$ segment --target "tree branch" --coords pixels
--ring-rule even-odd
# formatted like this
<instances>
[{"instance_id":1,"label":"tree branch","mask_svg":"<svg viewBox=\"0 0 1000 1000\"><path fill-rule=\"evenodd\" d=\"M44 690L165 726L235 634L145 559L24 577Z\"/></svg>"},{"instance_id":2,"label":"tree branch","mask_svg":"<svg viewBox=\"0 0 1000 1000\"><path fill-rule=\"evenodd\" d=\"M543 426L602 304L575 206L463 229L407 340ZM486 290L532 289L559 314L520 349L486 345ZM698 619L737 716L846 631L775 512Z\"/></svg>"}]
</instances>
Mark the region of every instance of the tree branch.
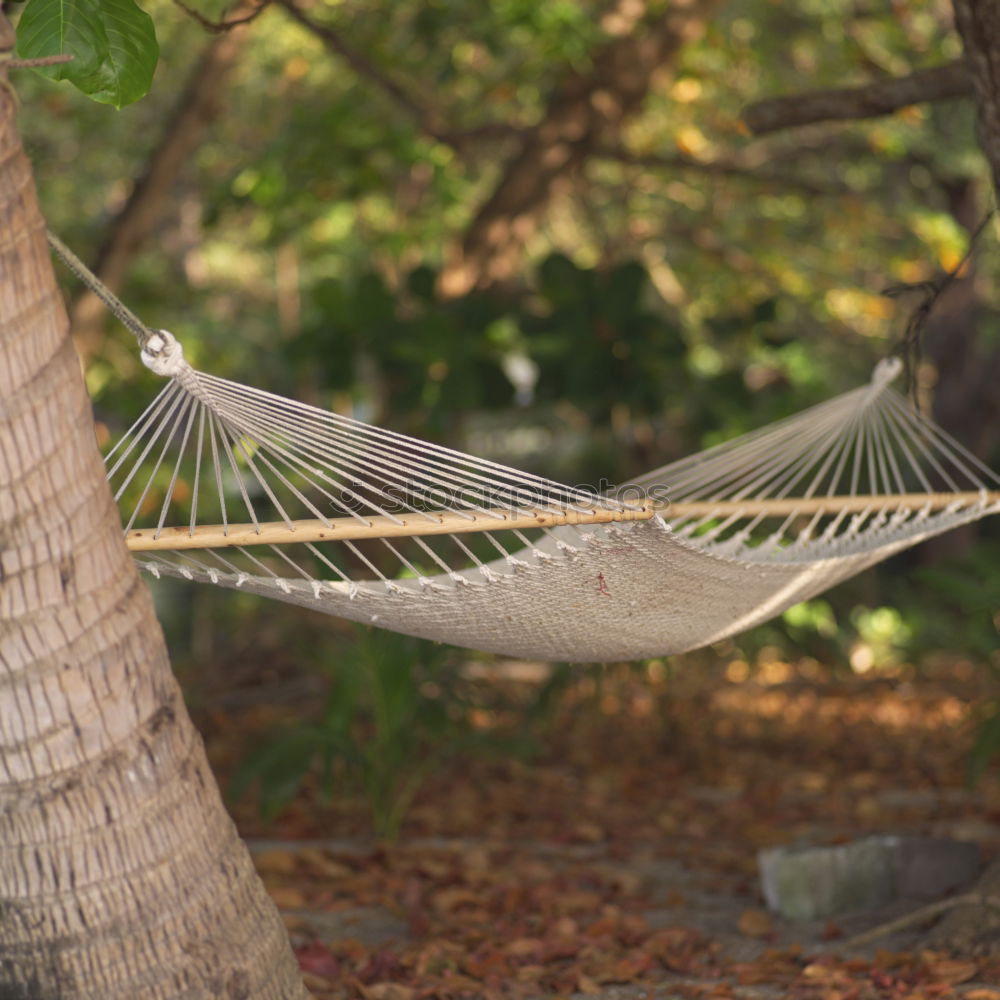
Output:
<instances>
[{"instance_id":1,"label":"tree branch","mask_svg":"<svg viewBox=\"0 0 1000 1000\"><path fill-rule=\"evenodd\" d=\"M983 907L1000 911L1000 896L971 892L966 894L937 901L889 921L843 942L838 949L848 953L882 938L926 922L944 913L964 906Z\"/></svg>"},{"instance_id":2,"label":"tree branch","mask_svg":"<svg viewBox=\"0 0 1000 1000\"><path fill-rule=\"evenodd\" d=\"M329 51L345 61L358 76L365 78L376 86L398 106L416 121L421 131L438 141L452 146L456 145L455 139L444 126L435 112L425 106L413 96L413 88L408 89L347 43L333 27L318 23L308 16L294 0L275 0L297 23L320 39Z\"/></svg>"},{"instance_id":3,"label":"tree branch","mask_svg":"<svg viewBox=\"0 0 1000 1000\"><path fill-rule=\"evenodd\" d=\"M624 164L650 169L676 171L685 170L706 175L728 176L760 184L777 185L809 195L826 196L852 195L856 193L846 185L820 184L799 177L762 170L757 166L732 160L701 160L679 154L674 155L654 154L634 154L625 149L608 147L595 151L595 156Z\"/></svg>"},{"instance_id":4,"label":"tree branch","mask_svg":"<svg viewBox=\"0 0 1000 1000\"><path fill-rule=\"evenodd\" d=\"M976 102L979 143L991 167L995 191L1000 199L1000 9L995 0L953 0L956 26L961 36L971 77L972 91Z\"/></svg>"},{"instance_id":5,"label":"tree branch","mask_svg":"<svg viewBox=\"0 0 1000 1000\"><path fill-rule=\"evenodd\" d=\"M913 104L965 97L972 93L972 81L968 64L962 59L942 66L917 71L907 76L886 78L861 87L812 91L799 94L767 99L747 106L743 114L743 121L752 132L758 135L786 128L826 121L849 120L882 116Z\"/></svg>"},{"instance_id":6,"label":"tree branch","mask_svg":"<svg viewBox=\"0 0 1000 1000\"><path fill-rule=\"evenodd\" d=\"M224 17L218 21L211 20L189 6L181 0L174 0L175 5L209 32L219 34L227 32L238 26L252 22L269 6L270 0L264 0L253 10L246 14L228 18Z\"/></svg>"},{"instance_id":7,"label":"tree branch","mask_svg":"<svg viewBox=\"0 0 1000 1000\"><path fill-rule=\"evenodd\" d=\"M503 168L499 181L470 224L460 246L454 248L440 278L440 290L447 296L459 296L474 287L484 287L509 278L518 266L524 246L552 199L570 184L590 155L602 144L616 144L623 124L640 109L655 76L672 67L684 45L698 37L721 0L676 0L665 13L650 19L646 3L622 3L604 19L611 38L594 56L592 72L584 77L572 73L553 93L542 121L525 131Z\"/></svg>"},{"instance_id":8,"label":"tree branch","mask_svg":"<svg viewBox=\"0 0 1000 1000\"><path fill-rule=\"evenodd\" d=\"M63 53L44 57L31 58L23 59L9 59L6 64L9 69L35 68L55 65L67 63L72 61L75 57L70 53Z\"/></svg>"}]
</instances>

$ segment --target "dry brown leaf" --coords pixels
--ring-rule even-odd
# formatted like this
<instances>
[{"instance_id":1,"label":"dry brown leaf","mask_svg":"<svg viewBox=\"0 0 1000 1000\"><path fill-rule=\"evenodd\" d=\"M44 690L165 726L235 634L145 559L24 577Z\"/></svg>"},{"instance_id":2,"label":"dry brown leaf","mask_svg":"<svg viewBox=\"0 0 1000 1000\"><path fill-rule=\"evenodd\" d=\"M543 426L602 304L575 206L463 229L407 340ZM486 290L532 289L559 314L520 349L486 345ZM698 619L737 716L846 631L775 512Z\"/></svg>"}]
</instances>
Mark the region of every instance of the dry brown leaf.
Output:
<instances>
[{"instance_id":1,"label":"dry brown leaf","mask_svg":"<svg viewBox=\"0 0 1000 1000\"><path fill-rule=\"evenodd\" d=\"M365 1000L412 1000L416 991L413 988L397 982L381 982L368 985L358 983L358 988Z\"/></svg>"},{"instance_id":2,"label":"dry brown leaf","mask_svg":"<svg viewBox=\"0 0 1000 1000\"><path fill-rule=\"evenodd\" d=\"M330 984L328 978L316 975L307 971L303 971L302 974L303 983L312 995L317 995L327 990Z\"/></svg>"},{"instance_id":3,"label":"dry brown leaf","mask_svg":"<svg viewBox=\"0 0 1000 1000\"><path fill-rule=\"evenodd\" d=\"M295 854L287 850L281 849L271 849L255 854L253 860L258 872L262 874L292 874L297 866L297 859Z\"/></svg>"},{"instance_id":4,"label":"dry brown leaf","mask_svg":"<svg viewBox=\"0 0 1000 1000\"><path fill-rule=\"evenodd\" d=\"M637 872L623 866L600 865L595 867L594 871L609 882L619 894L633 895L639 892L642 888L646 879Z\"/></svg>"},{"instance_id":5,"label":"dry brown leaf","mask_svg":"<svg viewBox=\"0 0 1000 1000\"><path fill-rule=\"evenodd\" d=\"M554 937L544 942L539 957L540 961L546 964L576 957L582 946L582 942L575 936Z\"/></svg>"},{"instance_id":6,"label":"dry brown leaf","mask_svg":"<svg viewBox=\"0 0 1000 1000\"><path fill-rule=\"evenodd\" d=\"M913 961L913 955L905 952L896 952L885 949L876 949L875 956L875 964L878 968L883 969L891 970L903 968L911 965Z\"/></svg>"},{"instance_id":7,"label":"dry brown leaf","mask_svg":"<svg viewBox=\"0 0 1000 1000\"><path fill-rule=\"evenodd\" d=\"M536 956L540 951L543 943L538 939L534 938L518 938L508 943L506 947L506 952L512 956L520 958Z\"/></svg>"},{"instance_id":8,"label":"dry brown leaf","mask_svg":"<svg viewBox=\"0 0 1000 1000\"><path fill-rule=\"evenodd\" d=\"M313 848L304 848L299 853L299 857L312 870L332 879L342 879L350 877L357 873L350 866L329 856L326 852Z\"/></svg>"},{"instance_id":9,"label":"dry brown leaf","mask_svg":"<svg viewBox=\"0 0 1000 1000\"><path fill-rule=\"evenodd\" d=\"M617 932L619 924L618 920L611 917L605 916L590 924L583 931L584 936L591 938L597 938L614 936Z\"/></svg>"},{"instance_id":10,"label":"dry brown leaf","mask_svg":"<svg viewBox=\"0 0 1000 1000\"><path fill-rule=\"evenodd\" d=\"M599 893L591 891L578 891L561 893L555 904L559 912L565 913L594 912L598 910L602 901L602 897Z\"/></svg>"},{"instance_id":11,"label":"dry brown leaf","mask_svg":"<svg viewBox=\"0 0 1000 1000\"><path fill-rule=\"evenodd\" d=\"M579 926L575 920L570 917L564 916L554 922L551 926L550 931L553 936L563 938L571 938L576 936L579 932Z\"/></svg>"},{"instance_id":12,"label":"dry brown leaf","mask_svg":"<svg viewBox=\"0 0 1000 1000\"><path fill-rule=\"evenodd\" d=\"M766 938L774 933L774 925L772 917L766 911L759 909L746 909L740 916L738 920L738 930L746 936L756 938Z\"/></svg>"},{"instance_id":13,"label":"dry brown leaf","mask_svg":"<svg viewBox=\"0 0 1000 1000\"><path fill-rule=\"evenodd\" d=\"M604 840L606 836L604 829L593 822L584 820L575 824L573 828L573 834L581 840L593 843L599 842Z\"/></svg>"},{"instance_id":14,"label":"dry brown leaf","mask_svg":"<svg viewBox=\"0 0 1000 1000\"><path fill-rule=\"evenodd\" d=\"M925 967L926 972L936 980L949 985L953 985L968 981L975 977L979 969L978 965L975 961L962 959L939 958L927 963Z\"/></svg>"},{"instance_id":15,"label":"dry brown leaf","mask_svg":"<svg viewBox=\"0 0 1000 1000\"><path fill-rule=\"evenodd\" d=\"M465 957L460 964L463 971L479 980L486 980L490 975L505 977L508 971L508 961L502 952L495 950L485 952L481 951Z\"/></svg>"},{"instance_id":16,"label":"dry brown leaf","mask_svg":"<svg viewBox=\"0 0 1000 1000\"><path fill-rule=\"evenodd\" d=\"M834 940L843 936L843 932L839 925L831 920L825 924L821 933L821 940L826 941Z\"/></svg>"},{"instance_id":17,"label":"dry brown leaf","mask_svg":"<svg viewBox=\"0 0 1000 1000\"><path fill-rule=\"evenodd\" d=\"M532 964L524 966L518 969L515 974L515 978L520 982L535 982L547 973L545 966Z\"/></svg>"},{"instance_id":18,"label":"dry brown leaf","mask_svg":"<svg viewBox=\"0 0 1000 1000\"><path fill-rule=\"evenodd\" d=\"M439 890L431 896L431 905L435 910L442 913L453 911L462 907L469 906L477 907L481 905L482 901L480 894L466 888L456 886Z\"/></svg>"},{"instance_id":19,"label":"dry brown leaf","mask_svg":"<svg viewBox=\"0 0 1000 1000\"><path fill-rule=\"evenodd\" d=\"M656 819L657 826L664 832L669 834L674 833L679 829L680 824L680 820L674 813L668 812L662 812Z\"/></svg>"},{"instance_id":20,"label":"dry brown leaf","mask_svg":"<svg viewBox=\"0 0 1000 1000\"><path fill-rule=\"evenodd\" d=\"M333 954L353 962L359 962L368 956L368 949L366 945L357 938L351 937L346 938L341 938L331 943L329 949Z\"/></svg>"},{"instance_id":21,"label":"dry brown leaf","mask_svg":"<svg viewBox=\"0 0 1000 1000\"><path fill-rule=\"evenodd\" d=\"M477 873L493 871L494 867L491 851L483 845L474 844L462 848L462 860L464 868L468 871Z\"/></svg>"},{"instance_id":22,"label":"dry brown leaf","mask_svg":"<svg viewBox=\"0 0 1000 1000\"><path fill-rule=\"evenodd\" d=\"M305 894L301 889L291 886L275 886L268 889L269 894L279 910L300 909L305 906Z\"/></svg>"},{"instance_id":23,"label":"dry brown leaf","mask_svg":"<svg viewBox=\"0 0 1000 1000\"><path fill-rule=\"evenodd\" d=\"M614 982L632 982L638 980L642 975L650 972L655 966L655 960L653 956L643 951L636 949L631 952L614 965Z\"/></svg>"},{"instance_id":24,"label":"dry brown leaf","mask_svg":"<svg viewBox=\"0 0 1000 1000\"><path fill-rule=\"evenodd\" d=\"M449 877L453 872L453 864L451 859L431 855L425 853L419 858L418 865L419 870L428 876L435 879L443 879Z\"/></svg>"},{"instance_id":25,"label":"dry brown leaf","mask_svg":"<svg viewBox=\"0 0 1000 1000\"><path fill-rule=\"evenodd\" d=\"M825 961L810 962L803 968L801 973L804 978L817 982L829 981L834 982L843 981L846 977L843 968Z\"/></svg>"}]
</instances>

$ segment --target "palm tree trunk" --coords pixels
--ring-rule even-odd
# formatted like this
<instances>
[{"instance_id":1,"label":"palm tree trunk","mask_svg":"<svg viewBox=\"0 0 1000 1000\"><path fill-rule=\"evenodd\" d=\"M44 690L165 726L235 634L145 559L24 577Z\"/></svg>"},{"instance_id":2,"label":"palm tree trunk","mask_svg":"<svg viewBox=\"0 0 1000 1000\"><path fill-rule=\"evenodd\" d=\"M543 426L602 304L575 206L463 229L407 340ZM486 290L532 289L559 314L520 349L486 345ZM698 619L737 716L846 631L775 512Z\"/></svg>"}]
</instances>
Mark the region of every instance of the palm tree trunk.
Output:
<instances>
[{"instance_id":1,"label":"palm tree trunk","mask_svg":"<svg viewBox=\"0 0 1000 1000\"><path fill-rule=\"evenodd\" d=\"M282 923L225 811L172 673L150 599L123 544L117 512L106 487L89 407L52 270L31 176L15 127L15 102L0 65L0 996L13 1000L79 998L118 1000L198 998L301 998L306 995ZM13 30L0 12L0 57L13 48Z\"/></svg>"}]
</instances>

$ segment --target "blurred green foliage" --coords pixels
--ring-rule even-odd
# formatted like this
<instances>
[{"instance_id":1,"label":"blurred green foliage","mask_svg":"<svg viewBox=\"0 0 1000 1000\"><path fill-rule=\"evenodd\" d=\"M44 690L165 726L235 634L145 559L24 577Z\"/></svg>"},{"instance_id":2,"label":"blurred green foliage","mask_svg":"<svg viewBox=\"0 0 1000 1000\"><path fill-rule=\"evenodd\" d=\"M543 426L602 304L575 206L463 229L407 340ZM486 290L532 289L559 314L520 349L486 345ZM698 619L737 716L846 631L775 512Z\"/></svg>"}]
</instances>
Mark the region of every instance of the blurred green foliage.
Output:
<instances>
[{"instance_id":1,"label":"blurred green foliage","mask_svg":"<svg viewBox=\"0 0 1000 1000\"><path fill-rule=\"evenodd\" d=\"M986 533L970 551L943 558L929 565L914 565L916 558L910 554L895 557L878 575L872 574L841 585L820 598L794 606L777 619L735 640L748 660L753 660L764 647L777 647L792 657L797 653L811 657L828 667L866 671L909 663L919 665L926 654L946 652L958 659L967 658L1000 677L1000 538Z\"/></svg>"},{"instance_id":2,"label":"blurred green foliage","mask_svg":"<svg viewBox=\"0 0 1000 1000\"><path fill-rule=\"evenodd\" d=\"M300 719L273 732L265 742L250 749L233 776L230 792L239 797L255 786L262 814L273 817L293 799L304 779L315 777L322 795L329 797L335 790L360 790L369 808L374 832L382 838L393 839L423 781L443 762L470 753L524 753L531 745L522 737L513 738L495 729L497 717L510 707L496 689L470 680L462 670L466 654L451 647L380 630L357 627L353 643L329 643L327 652L317 651L306 658L330 680L325 705L316 718Z\"/></svg>"},{"instance_id":3,"label":"blurred green foliage","mask_svg":"<svg viewBox=\"0 0 1000 1000\"><path fill-rule=\"evenodd\" d=\"M527 243L523 272L503 288L444 299L436 282L448 255L496 183L511 148L508 133L539 121L558 83L588 72L605 35L598 0L494 3L326 0L309 13L339 33L373 70L359 73L275 7L256 20L207 133L186 165L152 238L135 252L123 298L151 324L173 329L194 362L218 373L575 483L621 482L691 451L757 427L863 380L905 324L909 303L881 296L887 284L924 281L959 262L969 238L955 215L955 190L978 183L980 203L989 195L968 102L912 107L892 116L752 139L739 122L741 109L755 99L817 87L847 85L953 59L961 50L938 2L922 0L887 7L823 0L788 5L756 0L728 3L623 130L616 155L595 153ZM394 830L433 744L458 740L461 730L446 702L419 694L428 677L444 691L452 654L389 636L362 639L341 666L326 662L332 698L319 721L283 734L246 764L243 781L258 781L271 807L284 801L308 768L345 766L363 782L380 828ZM149 0L163 55L150 96L118 114L48 80L19 77L23 129L49 223L85 257L92 258L145 165L208 38L168 0ZM863 645L876 665L943 647L995 663L1000 552L997 525L985 524L977 546L927 568L912 553L737 640L747 659L769 644L844 666ZM114 330L86 371L105 437L128 425L158 388L121 330ZM998 281L976 287L984 337L995 336ZM442 127L432 129L378 84L379 73L396 81ZM997 275L998 248L985 240L977 261L982 275ZM283 610L254 604L256 627L282 621ZM176 647L188 642L183 614L172 628ZM207 18L222 15L221 0L198 6ZM439 132L474 138L448 143Z\"/></svg>"},{"instance_id":4,"label":"blurred green foliage","mask_svg":"<svg viewBox=\"0 0 1000 1000\"><path fill-rule=\"evenodd\" d=\"M359 629L357 642L323 665L332 679L325 707L318 720L300 720L278 731L263 745L250 751L231 782L233 795L242 795L254 784L258 785L260 806L265 815L274 815L293 798L300 784L316 766L323 794L330 795L336 778L361 785L369 804L376 834L392 838L421 782L436 759L453 748L450 744L466 719L441 698L426 697L426 686L446 685L450 692L456 688L442 672L447 660L455 655L449 649L387 632Z\"/></svg>"},{"instance_id":5,"label":"blurred green foliage","mask_svg":"<svg viewBox=\"0 0 1000 1000\"><path fill-rule=\"evenodd\" d=\"M951 215L939 180L982 174L970 108L955 102L814 133L748 140L740 127L740 109L758 96L866 79L873 68L892 73L956 56L959 44L930 0L911 4L895 18L884 12L846 11L842 3L787 6L745 0L727 6L702 39L686 48L676 79L653 91L622 139L633 156L665 156L667 167L593 157L580 196L560 201L528 252L538 284L525 280L519 297L528 311L538 311L537 286L564 315L588 306L569 303L575 274L544 258L562 254L585 273L639 264L652 277L654 309L680 324L701 368L718 365L717 351L741 366L789 367L755 331L725 324L770 302L770 333L782 343L807 338L799 377L812 374L814 395L853 382L883 350L891 331L891 304L878 294L886 284L929 277L938 264L956 261L966 239ZM136 254L126 298L150 320L167 324L228 375L260 374L260 350L268 353L267 380L282 381L280 357L310 324L366 331L372 317L362 308L374 274L391 297L390 316L441 266L447 244L460 234L493 184L508 148L502 138L486 139L466 155L424 133L418 121L275 8L257 19L211 129L190 161L154 240ZM540 119L549 93L570 72L585 73L602 35L596 2L551 5L403 3L389 5L327 4L313 11L381 71L421 95L455 134L495 124L515 128ZM208 42L203 30L166 0L151 0L163 54L151 96L119 113L92 104L68 88L24 75L18 82L27 114L22 121L49 220L86 258L101 240L163 129L195 59ZM282 315L277 287L293 279L302 302ZM478 333L474 310L461 316L463 337L451 336L447 354ZM389 329L378 338L377 352L401 348ZM670 384L655 394L658 407L676 397ZM331 278L341 282L344 301L323 286ZM564 278L568 283L554 304L551 284ZM208 17L222 14L221 3L198 7ZM728 173L711 169L713 161L735 165ZM626 295L626 272L614 283Z\"/></svg>"}]
</instances>

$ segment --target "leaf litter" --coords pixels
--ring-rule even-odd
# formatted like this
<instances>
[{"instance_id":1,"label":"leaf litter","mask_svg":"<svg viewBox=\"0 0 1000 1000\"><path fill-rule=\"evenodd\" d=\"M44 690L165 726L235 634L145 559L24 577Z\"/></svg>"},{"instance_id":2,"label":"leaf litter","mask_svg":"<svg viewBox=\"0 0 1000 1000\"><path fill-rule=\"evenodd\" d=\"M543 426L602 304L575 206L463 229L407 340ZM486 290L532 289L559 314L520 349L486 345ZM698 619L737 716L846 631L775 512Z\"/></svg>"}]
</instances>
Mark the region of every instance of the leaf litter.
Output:
<instances>
[{"instance_id":1,"label":"leaf litter","mask_svg":"<svg viewBox=\"0 0 1000 1000\"><path fill-rule=\"evenodd\" d=\"M511 1000L555 996L723 998L788 997L806 1000L886 1000L890 998L1000 1000L1000 959L954 955L923 948L919 927L856 954L839 953L838 942L907 908L793 925L766 911L757 883L756 854L761 847L804 841L833 844L877 832L919 833L978 840L988 859L1000 845L1000 790L994 774L970 791L964 777L978 680L952 666L916 683L900 678L787 677L782 683L731 682L719 671L684 672L651 708L646 684L629 671L603 680L600 693L570 688L547 722L540 751L532 760L467 757L440 769L419 793L395 844L375 843L365 827L365 809L355 793L324 802L308 789L275 820L266 823L244 802L234 810L266 884L284 915L308 986L314 997L374 1000ZM247 714L214 718L207 739L214 758L224 772L237 732L247 733L257 720Z\"/></svg>"}]
</instances>

